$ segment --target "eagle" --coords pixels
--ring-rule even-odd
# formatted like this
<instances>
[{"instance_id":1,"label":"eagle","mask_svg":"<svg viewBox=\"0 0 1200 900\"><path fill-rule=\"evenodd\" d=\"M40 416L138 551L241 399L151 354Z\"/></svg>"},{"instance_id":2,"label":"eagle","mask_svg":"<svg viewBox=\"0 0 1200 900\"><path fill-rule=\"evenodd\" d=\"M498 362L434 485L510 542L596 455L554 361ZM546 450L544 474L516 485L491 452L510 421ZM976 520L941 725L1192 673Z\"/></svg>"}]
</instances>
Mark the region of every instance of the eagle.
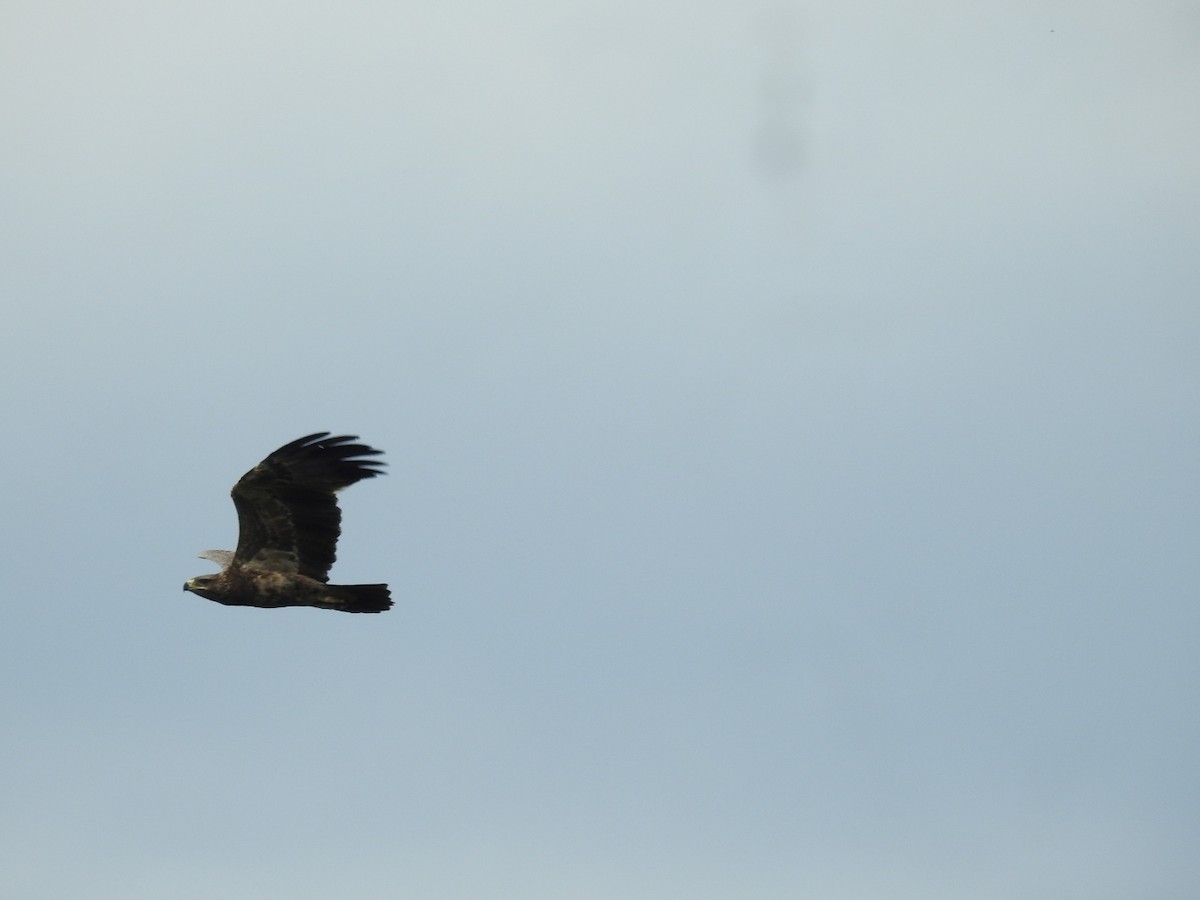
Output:
<instances>
[{"instance_id":1,"label":"eagle","mask_svg":"<svg viewBox=\"0 0 1200 900\"><path fill-rule=\"evenodd\" d=\"M357 442L357 436L332 436L326 431L305 436L279 448L239 479L231 493L240 521L237 550L210 550L199 555L222 566L220 573L195 576L185 583L183 589L224 605L269 608L307 606L356 613L380 613L393 606L387 584L329 585L328 573L335 560L341 516L334 493L363 479L379 476L384 463L367 458L383 452Z\"/></svg>"}]
</instances>

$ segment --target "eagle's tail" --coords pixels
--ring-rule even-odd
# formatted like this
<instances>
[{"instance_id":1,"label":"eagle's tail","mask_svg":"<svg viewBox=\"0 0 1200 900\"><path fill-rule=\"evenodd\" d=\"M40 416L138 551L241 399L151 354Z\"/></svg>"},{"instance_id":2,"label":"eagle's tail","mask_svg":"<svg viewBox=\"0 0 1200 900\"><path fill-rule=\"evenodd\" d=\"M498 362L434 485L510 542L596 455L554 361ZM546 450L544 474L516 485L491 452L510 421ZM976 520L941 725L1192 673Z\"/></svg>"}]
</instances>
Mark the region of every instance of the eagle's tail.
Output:
<instances>
[{"instance_id":1,"label":"eagle's tail","mask_svg":"<svg viewBox=\"0 0 1200 900\"><path fill-rule=\"evenodd\" d=\"M372 584L370 585L326 585L331 602L329 608L354 613L378 613L388 610L393 604L390 598L390 592L386 584Z\"/></svg>"}]
</instances>

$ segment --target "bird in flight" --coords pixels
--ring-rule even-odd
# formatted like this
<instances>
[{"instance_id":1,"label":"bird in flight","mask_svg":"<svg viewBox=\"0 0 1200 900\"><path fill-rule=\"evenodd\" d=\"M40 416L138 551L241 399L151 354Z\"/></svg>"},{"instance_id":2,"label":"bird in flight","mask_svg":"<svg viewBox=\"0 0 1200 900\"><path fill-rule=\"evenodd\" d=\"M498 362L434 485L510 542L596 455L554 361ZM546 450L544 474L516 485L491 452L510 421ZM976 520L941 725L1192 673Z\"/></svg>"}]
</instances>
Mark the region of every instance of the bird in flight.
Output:
<instances>
[{"instance_id":1,"label":"bird in flight","mask_svg":"<svg viewBox=\"0 0 1200 900\"><path fill-rule=\"evenodd\" d=\"M393 606L387 584L329 585L328 573L335 560L341 516L334 493L361 480L383 474L380 461L365 459L383 452L357 442L357 436L330 437L329 431L305 436L274 451L239 480L231 491L239 522L237 550L210 550L199 555L222 566L220 573L196 576L184 583L184 590L226 605L268 608L308 606L354 613L379 613Z\"/></svg>"}]
</instances>

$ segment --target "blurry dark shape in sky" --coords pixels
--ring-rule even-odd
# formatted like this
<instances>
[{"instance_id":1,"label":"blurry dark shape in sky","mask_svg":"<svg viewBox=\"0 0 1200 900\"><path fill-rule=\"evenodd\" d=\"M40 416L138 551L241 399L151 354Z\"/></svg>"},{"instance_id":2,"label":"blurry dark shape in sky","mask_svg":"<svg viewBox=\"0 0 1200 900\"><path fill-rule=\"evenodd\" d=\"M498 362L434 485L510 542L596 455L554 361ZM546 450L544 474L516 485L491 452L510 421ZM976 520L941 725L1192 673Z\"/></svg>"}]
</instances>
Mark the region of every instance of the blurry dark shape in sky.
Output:
<instances>
[{"instance_id":1,"label":"blurry dark shape in sky","mask_svg":"<svg viewBox=\"0 0 1200 900\"><path fill-rule=\"evenodd\" d=\"M759 79L758 102L758 122L754 142L755 165L763 177L771 181L783 181L799 176L806 162L804 120L807 88L803 77L800 46L802 31L797 11L789 7L782 7L765 13L758 25L758 35L763 53L763 69Z\"/></svg>"}]
</instances>

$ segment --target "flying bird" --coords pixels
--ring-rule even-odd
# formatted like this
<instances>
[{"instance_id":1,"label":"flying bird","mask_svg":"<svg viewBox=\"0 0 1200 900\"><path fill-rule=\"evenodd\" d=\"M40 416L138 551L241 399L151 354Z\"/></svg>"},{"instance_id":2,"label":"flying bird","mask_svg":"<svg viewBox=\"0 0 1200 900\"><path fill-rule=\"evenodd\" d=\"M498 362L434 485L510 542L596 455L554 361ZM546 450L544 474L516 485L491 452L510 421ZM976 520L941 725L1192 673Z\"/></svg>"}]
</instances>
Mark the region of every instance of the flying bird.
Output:
<instances>
[{"instance_id":1,"label":"flying bird","mask_svg":"<svg viewBox=\"0 0 1200 900\"><path fill-rule=\"evenodd\" d=\"M237 550L210 550L199 555L222 565L222 572L189 578L183 589L225 605L269 608L307 606L357 613L379 613L393 606L387 584L329 585L328 572L335 560L341 516L334 493L363 479L383 474L380 461L365 459L383 452L357 442L357 436L330 437L328 431L305 436L274 451L239 480L231 491L239 522Z\"/></svg>"}]
</instances>

